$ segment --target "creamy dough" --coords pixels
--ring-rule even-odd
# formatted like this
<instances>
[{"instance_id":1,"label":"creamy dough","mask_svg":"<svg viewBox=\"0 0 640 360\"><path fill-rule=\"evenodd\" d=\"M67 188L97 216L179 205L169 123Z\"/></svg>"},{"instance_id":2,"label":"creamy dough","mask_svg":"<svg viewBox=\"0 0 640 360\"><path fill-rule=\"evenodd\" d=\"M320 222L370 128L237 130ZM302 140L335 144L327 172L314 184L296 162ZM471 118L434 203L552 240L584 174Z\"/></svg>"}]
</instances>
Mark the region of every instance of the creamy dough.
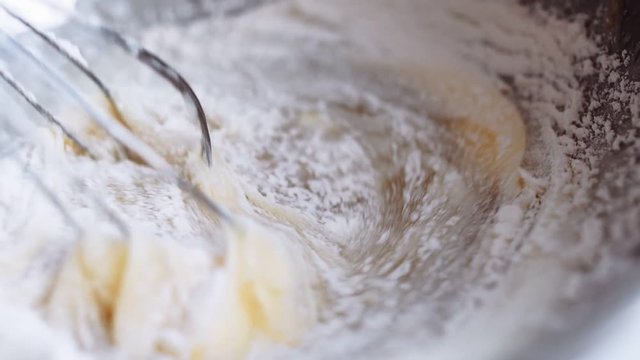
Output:
<instances>
[{"instance_id":1,"label":"creamy dough","mask_svg":"<svg viewBox=\"0 0 640 360\"><path fill-rule=\"evenodd\" d=\"M268 229L246 221L240 227L228 230L229 250L222 263L217 263L204 252L159 239L134 236L128 240L93 237L80 241L65 262L47 302L47 318L53 325L71 332L83 348L95 348L112 344L127 357L143 358L155 352L179 358L200 359L236 359L245 357L252 340L259 336L294 346L313 321L313 303L308 294L308 285L303 278L304 266L299 253L295 253L278 239L272 239Z\"/></svg>"}]
</instances>

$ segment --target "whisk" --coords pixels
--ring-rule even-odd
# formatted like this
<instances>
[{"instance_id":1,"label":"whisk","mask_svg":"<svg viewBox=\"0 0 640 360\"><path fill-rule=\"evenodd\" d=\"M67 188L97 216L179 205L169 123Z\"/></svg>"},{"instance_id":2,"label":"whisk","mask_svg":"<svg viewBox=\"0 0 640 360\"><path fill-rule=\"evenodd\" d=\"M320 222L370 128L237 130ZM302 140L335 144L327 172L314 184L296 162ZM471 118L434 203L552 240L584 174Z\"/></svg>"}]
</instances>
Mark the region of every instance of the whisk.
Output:
<instances>
[{"instance_id":1,"label":"whisk","mask_svg":"<svg viewBox=\"0 0 640 360\"><path fill-rule=\"evenodd\" d=\"M0 29L0 36L6 40L5 44L29 62L51 84L82 107L101 128L118 144L139 157L143 163L172 178L180 189L190 194L200 203L229 225L235 225L236 222L230 212L212 200L197 187L186 179L177 171L159 154L124 125L123 115L108 86L80 59L60 44L58 40L38 28L31 22L0 1L0 9L21 24L69 62L93 83L103 95L110 108L102 109L91 103L80 90L70 83L64 76L38 55L27 47L15 36ZM207 165L211 166L212 148L205 112L195 92L183 76L159 57L130 39L115 31L97 23L93 23L83 19L73 13L69 13L70 18L78 24L115 44L168 82L183 96L185 103L199 123L201 134L201 145L203 158ZM0 63L0 78L35 110L49 122L58 128L83 151L95 158L90 148L67 129L63 122L50 111L25 87L8 72ZM35 0L50 7L52 11L65 11L45 0Z\"/></svg>"},{"instance_id":2,"label":"whisk","mask_svg":"<svg viewBox=\"0 0 640 360\"><path fill-rule=\"evenodd\" d=\"M126 150L137 156L138 162L156 170L162 177L162 184L167 177L183 192L188 194L219 220L224 240L224 257L222 261L209 248L186 247L173 240L164 242L165 234L151 233L144 225L120 219L118 211L129 204L113 210L88 190L89 183L66 173L59 186L46 187L51 183L44 175L55 177L54 171L47 172L46 155L42 161L45 171L27 165L6 146L0 147L0 158L9 157L21 166L17 177L0 178L10 185L30 180L34 183L25 192L35 188L52 207L33 206L47 216L53 207L65 223L64 234L72 231L77 241L61 255L47 252L47 263L55 255L65 256L63 260L41 272L57 278L48 283L42 300L49 321L65 327L83 348L92 349L95 341L106 342L122 349L133 358L147 358L146 353L159 350L160 329L142 345L129 335L143 333L165 316L180 323L190 339L185 346L190 358L239 358L247 352L254 337L289 344L297 343L304 331L313 325L316 319L309 264L305 259L306 248L292 240L295 232L264 224L268 219L250 211L248 196L238 191L229 208L212 199L218 189L200 182L199 172L190 180L182 174L194 169L180 170L128 128L122 112L106 82L66 45L36 26L0 0L0 10L23 25L38 42L43 42L94 84L108 103L106 107L94 105L84 92L53 66L51 59L44 59L22 38L0 30L0 50L7 48L32 68L62 95L78 104L109 137ZM212 166L212 146L204 110L191 86L179 73L159 57L118 32L69 13L72 21L119 47L177 89L200 124L202 160L206 166ZM98 159L90 143L86 143L60 118L4 67L0 56L0 78L32 108L82 150L81 154ZM99 211L101 219L109 220L122 237L113 237L109 231L90 233L79 219L94 219ZM198 310L198 321L192 322L191 316L174 317L167 307L175 299L175 307ZM224 166L220 166L222 190L238 190L237 183L225 182ZM19 229L37 231L40 224L35 221ZM32 216L29 206L20 216L49 220L42 216ZM10 204L2 204L0 199L0 210L12 211ZM22 262L31 263L33 256L27 253ZM55 191L69 188L78 195ZM198 286L195 301L187 301ZM42 148L52 138L45 135ZM176 295L175 289L184 289L183 295ZM157 296L157 290L171 295ZM158 217L153 216L153 223L160 224ZM48 5L47 0L33 0ZM88 164L78 160L78 167ZM96 170L92 163L86 169ZM180 227L167 224L172 230Z\"/></svg>"}]
</instances>

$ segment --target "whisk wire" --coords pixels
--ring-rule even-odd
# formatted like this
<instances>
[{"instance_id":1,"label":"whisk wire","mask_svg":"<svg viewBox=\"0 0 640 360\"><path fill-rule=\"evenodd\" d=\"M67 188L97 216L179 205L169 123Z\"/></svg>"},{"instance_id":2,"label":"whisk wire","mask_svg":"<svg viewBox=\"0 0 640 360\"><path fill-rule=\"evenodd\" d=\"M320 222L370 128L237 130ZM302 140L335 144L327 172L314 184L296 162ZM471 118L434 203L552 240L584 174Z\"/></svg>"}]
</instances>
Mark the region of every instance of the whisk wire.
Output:
<instances>
[{"instance_id":1,"label":"whisk wire","mask_svg":"<svg viewBox=\"0 0 640 360\"><path fill-rule=\"evenodd\" d=\"M212 146L207 119L204 109L196 93L188 82L177 70L155 54L134 40L124 36L118 32L107 27L100 23L90 21L77 15L72 11L65 10L48 0L35 0L48 6L56 11L62 12L74 21L84 26L94 30L115 44L131 56L132 56L147 66L160 76L171 84L182 96L186 105L195 116L199 124L201 133L201 146L207 165L211 166L212 158ZM105 97L110 93L106 87ZM58 50L63 52L65 51L58 46ZM101 81L93 74L99 83ZM87 67L80 63L79 66ZM90 74L92 72L87 69Z\"/></svg>"},{"instance_id":2,"label":"whisk wire","mask_svg":"<svg viewBox=\"0 0 640 360\"><path fill-rule=\"evenodd\" d=\"M107 219L116 227L123 237L125 239L129 239L131 236L131 232L125 221L119 216L101 199L88 189L86 183L76 178L74 181L74 185L82 191L83 193L88 194L91 199L96 205L101 212L106 215Z\"/></svg>"},{"instance_id":3,"label":"whisk wire","mask_svg":"<svg viewBox=\"0 0 640 360\"><path fill-rule=\"evenodd\" d=\"M119 143L139 155L149 166L174 179L182 190L191 194L195 199L230 225L235 225L233 218L226 210L206 196L202 191L178 174L163 157L156 153L151 147L140 140L119 122L92 105L90 101L72 85L59 73L37 55L25 47L14 36L2 31L9 44L33 64L57 87L73 99L112 137Z\"/></svg>"},{"instance_id":4,"label":"whisk wire","mask_svg":"<svg viewBox=\"0 0 640 360\"><path fill-rule=\"evenodd\" d=\"M110 90L104 82L80 60L67 51L63 49L59 42L57 41L51 36L40 30L24 18L10 9L4 4L0 3L0 8L13 18L18 21L30 30L46 43L69 61L94 83L98 87L118 118L122 118L122 114Z\"/></svg>"},{"instance_id":5,"label":"whisk wire","mask_svg":"<svg viewBox=\"0 0 640 360\"><path fill-rule=\"evenodd\" d=\"M67 130L57 118L37 101L32 94L28 93L26 89L11 76L7 71L0 67L0 78L12 88L22 98L43 117L57 127L83 151L93 158L95 158L87 146L82 143L77 137Z\"/></svg>"}]
</instances>

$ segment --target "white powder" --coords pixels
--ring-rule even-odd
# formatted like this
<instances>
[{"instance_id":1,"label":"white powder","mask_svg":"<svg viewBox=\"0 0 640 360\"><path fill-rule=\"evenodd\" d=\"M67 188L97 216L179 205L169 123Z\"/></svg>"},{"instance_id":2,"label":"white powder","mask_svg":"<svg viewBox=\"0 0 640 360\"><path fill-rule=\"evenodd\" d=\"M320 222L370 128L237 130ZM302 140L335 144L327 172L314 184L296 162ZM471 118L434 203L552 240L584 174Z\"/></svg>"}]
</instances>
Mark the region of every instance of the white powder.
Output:
<instances>
[{"instance_id":1,"label":"white powder","mask_svg":"<svg viewBox=\"0 0 640 360\"><path fill-rule=\"evenodd\" d=\"M197 91L216 129L212 133L216 166L207 171L196 156L198 127L183 110L178 95L129 62L108 78L135 132L233 212L269 224L281 237L279 246L295 248L297 269L312 285L314 302L298 301L317 321L294 343L258 330L249 358L369 358L410 357L457 358L474 352L479 360L526 344L526 329L566 323L552 312L553 304L576 300L585 289L625 268L636 244L640 172L633 170L638 150L635 129L640 123L636 86L616 70L621 61L598 54L598 48L588 40L580 23L562 21L506 1L303 1L282 2L234 19L201 21L185 27L165 27L148 30L141 41L180 69ZM60 134L42 128L33 135L1 143L3 148L18 147L17 157L64 201L74 220L96 239L123 237L88 193L75 187L69 177L83 178L89 191L106 203L134 232L159 243L148 248L158 257L140 257L153 269L163 270L165 248L175 253L164 282L156 288L178 294L157 300L155 289L137 294L149 311L129 327L121 325L122 334L147 324L145 355L179 358L195 356L191 346L201 340L194 329L216 326L187 320L214 318L226 285L225 240L220 228L164 176L129 162L94 161L65 154ZM109 330L52 308L49 291L61 288L56 280L79 245L72 227L11 159L3 159L0 215L3 246L0 251L0 287L12 303L21 303L43 317L59 336L74 337L75 346L94 356L132 356L129 342L114 350ZM599 79L611 84L606 91L587 91L585 78ZM516 109L507 98L517 105L526 127L526 146ZM500 342L486 340L489 325ZM132 250L142 244L132 237Z\"/></svg>"}]
</instances>

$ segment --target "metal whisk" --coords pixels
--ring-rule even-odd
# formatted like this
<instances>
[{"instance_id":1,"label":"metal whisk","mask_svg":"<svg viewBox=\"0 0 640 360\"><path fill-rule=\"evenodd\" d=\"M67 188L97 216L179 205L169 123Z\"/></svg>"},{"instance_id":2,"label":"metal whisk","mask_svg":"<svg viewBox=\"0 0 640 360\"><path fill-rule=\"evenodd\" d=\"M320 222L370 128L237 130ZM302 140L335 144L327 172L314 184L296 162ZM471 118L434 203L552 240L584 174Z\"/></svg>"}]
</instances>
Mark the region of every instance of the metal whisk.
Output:
<instances>
[{"instance_id":1,"label":"metal whisk","mask_svg":"<svg viewBox=\"0 0 640 360\"><path fill-rule=\"evenodd\" d=\"M194 185L187 180L153 149L141 140L124 124L122 113L109 88L86 64L71 53L55 39L34 25L0 1L0 9L20 23L79 70L97 87L107 101L109 109L103 109L91 103L80 90L73 85L46 61L32 51L15 36L5 31L0 30L0 38L5 38L4 44L31 64L48 82L82 107L101 128L124 149L135 154L145 164L174 179L179 188L190 194L199 202L228 224L235 224L233 217L228 211L213 201ZM201 132L201 145L204 161L211 166L212 147L205 113L201 104L191 86L178 72L159 57L125 36L100 24L89 22L70 12L70 19L86 29L116 45L167 81L183 96L185 103L193 113L199 124ZM13 90L50 123L57 127L82 150L90 156L95 157L90 148L70 132L62 121L37 100L34 95L6 70L0 61L0 76ZM50 6L53 11L64 11L45 0L36 0L36 2Z\"/></svg>"}]
</instances>

